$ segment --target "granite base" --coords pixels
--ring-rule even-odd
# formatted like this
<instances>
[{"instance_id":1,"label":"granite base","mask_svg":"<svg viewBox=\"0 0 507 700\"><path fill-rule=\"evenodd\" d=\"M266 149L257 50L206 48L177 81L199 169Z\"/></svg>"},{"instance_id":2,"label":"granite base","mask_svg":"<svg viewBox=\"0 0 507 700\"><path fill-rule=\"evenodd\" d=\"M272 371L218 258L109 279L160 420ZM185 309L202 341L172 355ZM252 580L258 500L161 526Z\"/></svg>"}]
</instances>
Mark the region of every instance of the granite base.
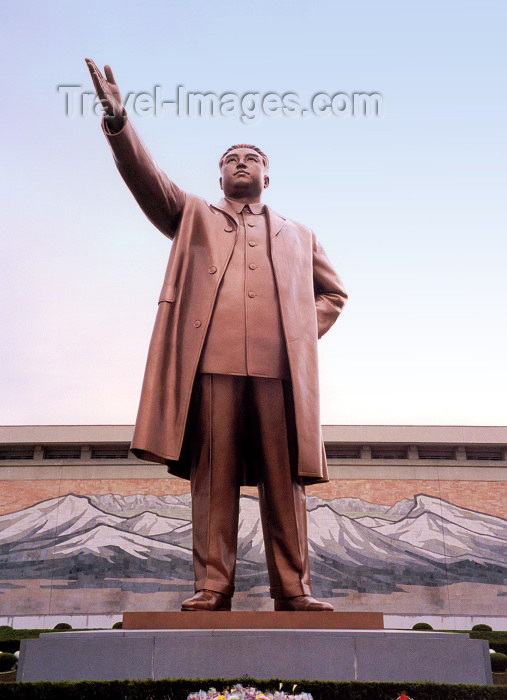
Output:
<instances>
[{"instance_id":1,"label":"granite base","mask_svg":"<svg viewBox=\"0 0 507 700\"><path fill-rule=\"evenodd\" d=\"M245 675L260 679L278 678L287 679L398 681L433 681L438 682L488 684L492 682L488 645L485 640L472 640L465 634L374 630L289 629L214 629L126 630L64 632L43 634L36 640L22 640L18 677L18 681L192 678L237 678Z\"/></svg>"}]
</instances>

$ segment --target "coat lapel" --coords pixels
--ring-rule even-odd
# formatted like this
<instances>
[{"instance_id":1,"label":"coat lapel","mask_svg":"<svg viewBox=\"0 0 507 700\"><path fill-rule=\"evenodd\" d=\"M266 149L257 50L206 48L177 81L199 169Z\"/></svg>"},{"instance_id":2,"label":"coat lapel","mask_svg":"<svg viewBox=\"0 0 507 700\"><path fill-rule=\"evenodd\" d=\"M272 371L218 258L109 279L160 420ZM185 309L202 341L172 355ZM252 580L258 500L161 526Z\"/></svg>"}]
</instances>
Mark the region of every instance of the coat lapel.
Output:
<instances>
[{"instance_id":1,"label":"coat lapel","mask_svg":"<svg viewBox=\"0 0 507 700\"><path fill-rule=\"evenodd\" d=\"M279 232L283 226L286 220L268 207L266 208L268 215L269 224L269 228L271 235L271 237L275 237Z\"/></svg>"}]
</instances>

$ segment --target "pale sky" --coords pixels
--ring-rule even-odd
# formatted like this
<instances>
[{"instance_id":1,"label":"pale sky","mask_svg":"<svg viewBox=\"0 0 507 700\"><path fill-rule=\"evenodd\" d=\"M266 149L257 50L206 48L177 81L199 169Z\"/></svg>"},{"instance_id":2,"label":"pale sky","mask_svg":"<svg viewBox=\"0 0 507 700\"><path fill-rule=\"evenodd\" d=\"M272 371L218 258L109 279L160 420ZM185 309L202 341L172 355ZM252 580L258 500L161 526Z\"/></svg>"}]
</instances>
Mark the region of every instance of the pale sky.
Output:
<instances>
[{"instance_id":1,"label":"pale sky","mask_svg":"<svg viewBox=\"0 0 507 700\"><path fill-rule=\"evenodd\" d=\"M271 184L264 201L279 213L313 228L351 296L342 317L320 343L322 423L348 424L507 424L506 174L506 2L288 2L261 0L257 2L84 2L3 0L1 8L3 84L2 123L0 329L0 424L132 423L135 419L145 361L170 244L145 218L116 171L98 116L65 116L65 99L56 86L69 83L92 90L84 58L111 64L122 93L152 91L159 84L168 100L181 84L188 92L297 93L306 106L315 93L379 92L384 98L383 117L265 117L250 124L233 117L132 116L132 121L156 161L181 188L215 202L221 197L217 159L231 143L254 142L270 156Z\"/></svg>"}]
</instances>

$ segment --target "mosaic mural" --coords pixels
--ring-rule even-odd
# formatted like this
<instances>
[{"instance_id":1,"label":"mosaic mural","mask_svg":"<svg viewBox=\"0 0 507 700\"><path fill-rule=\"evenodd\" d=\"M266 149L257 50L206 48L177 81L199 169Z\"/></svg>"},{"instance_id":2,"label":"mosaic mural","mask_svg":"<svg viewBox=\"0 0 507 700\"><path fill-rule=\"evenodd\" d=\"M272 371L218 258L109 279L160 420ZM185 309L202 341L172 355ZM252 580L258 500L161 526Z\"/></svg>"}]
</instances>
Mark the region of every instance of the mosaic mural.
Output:
<instances>
[{"instance_id":1,"label":"mosaic mural","mask_svg":"<svg viewBox=\"0 0 507 700\"><path fill-rule=\"evenodd\" d=\"M124 609L137 610L179 609L179 602L193 590L190 495L186 493L161 495L139 494L83 494L67 493L0 515L0 615L17 615L71 613L121 613ZM357 497L326 498L308 496L309 547L314 594L334 603L336 609L428 614L507 614L507 521L496 515L475 511L428 494L420 493L389 505L372 503ZM236 580L237 591L233 604L236 609L271 609L257 498L250 495L242 495Z\"/></svg>"}]
</instances>

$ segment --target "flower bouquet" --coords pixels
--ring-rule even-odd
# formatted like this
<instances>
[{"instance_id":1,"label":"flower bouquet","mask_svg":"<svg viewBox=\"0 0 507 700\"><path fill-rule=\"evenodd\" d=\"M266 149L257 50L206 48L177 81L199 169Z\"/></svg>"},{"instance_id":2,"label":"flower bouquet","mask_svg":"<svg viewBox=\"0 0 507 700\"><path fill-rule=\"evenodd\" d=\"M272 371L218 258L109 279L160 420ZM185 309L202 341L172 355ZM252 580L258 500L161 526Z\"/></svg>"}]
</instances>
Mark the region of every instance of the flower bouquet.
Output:
<instances>
[{"instance_id":1,"label":"flower bouquet","mask_svg":"<svg viewBox=\"0 0 507 700\"><path fill-rule=\"evenodd\" d=\"M187 696L187 700L313 700L312 695L304 692L295 695L296 684L293 686L291 692L285 692L282 688L282 683L277 691L273 692L266 691L266 692L261 691L252 686L244 687L240 684L237 684L230 689L228 688L219 692L215 688L211 688L207 691L201 690L191 693Z\"/></svg>"}]
</instances>

